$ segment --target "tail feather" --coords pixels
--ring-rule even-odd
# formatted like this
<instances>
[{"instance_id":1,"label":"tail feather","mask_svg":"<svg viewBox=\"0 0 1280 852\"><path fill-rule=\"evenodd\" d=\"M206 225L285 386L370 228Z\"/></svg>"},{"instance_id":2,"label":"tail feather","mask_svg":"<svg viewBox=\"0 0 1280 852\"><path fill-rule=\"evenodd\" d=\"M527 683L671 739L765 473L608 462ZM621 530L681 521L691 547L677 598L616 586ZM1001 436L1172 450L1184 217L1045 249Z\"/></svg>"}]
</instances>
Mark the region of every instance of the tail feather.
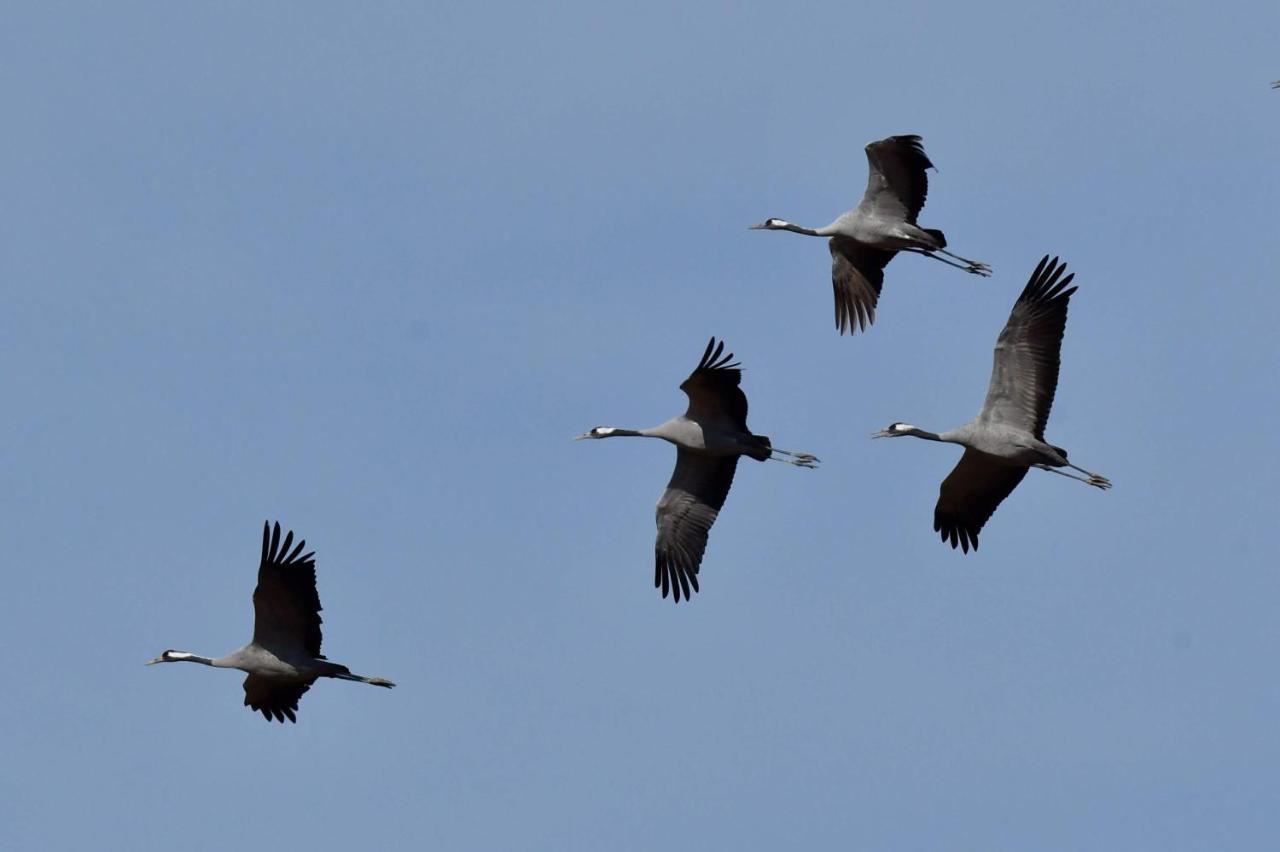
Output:
<instances>
[{"instance_id":1,"label":"tail feather","mask_svg":"<svg viewBox=\"0 0 1280 852\"><path fill-rule=\"evenodd\" d=\"M757 435L750 436L756 443L756 447L752 448L747 454L752 458L759 461L764 461L768 460L771 454L771 441L767 436Z\"/></svg>"},{"instance_id":2,"label":"tail feather","mask_svg":"<svg viewBox=\"0 0 1280 852\"><path fill-rule=\"evenodd\" d=\"M948 245L944 234L941 230L935 229L922 229L934 239L938 244L935 248L944 248Z\"/></svg>"}]
</instances>

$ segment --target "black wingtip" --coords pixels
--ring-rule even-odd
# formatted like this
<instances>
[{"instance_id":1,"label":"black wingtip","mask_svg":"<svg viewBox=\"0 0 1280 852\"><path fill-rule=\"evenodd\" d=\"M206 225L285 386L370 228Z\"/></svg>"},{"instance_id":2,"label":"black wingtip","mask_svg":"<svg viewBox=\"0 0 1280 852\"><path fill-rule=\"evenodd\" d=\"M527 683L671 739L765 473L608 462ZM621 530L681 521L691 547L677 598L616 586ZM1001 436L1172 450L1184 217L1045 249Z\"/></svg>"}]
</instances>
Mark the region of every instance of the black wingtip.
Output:
<instances>
[{"instance_id":1,"label":"black wingtip","mask_svg":"<svg viewBox=\"0 0 1280 852\"><path fill-rule=\"evenodd\" d=\"M1022 302L1046 302L1069 299L1077 288L1070 286L1074 278L1075 272L1064 275L1068 266L1056 256L1044 255L1029 278L1027 284L1019 298Z\"/></svg>"},{"instance_id":2,"label":"black wingtip","mask_svg":"<svg viewBox=\"0 0 1280 852\"><path fill-rule=\"evenodd\" d=\"M724 353L725 342L713 336L710 340L704 353L695 371L704 370L731 369L742 369L738 363L731 363L734 357L733 352Z\"/></svg>"},{"instance_id":3,"label":"black wingtip","mask_svg":"<svg viewBox=\"0 0 1280 852\"><path fill-rule=\"evenodd\" d=\"M936 167L931 161L924 150L922 136L917 134L898 134L868 143L865 148L868 152L877 144L891 143L900 149L905 149L905 153L916 160L915 166L924 169L933 169L937 171Z\"/></svg>"},{"instance_id":4,"label":"black wingtip","mask_svg":"<svg viewBox=\"0 0 1280 852\"><path fill-rule=\"evenodd\" d=\"M945 524L935 519L934 530L940 534L941 541L945 544L950 544L953 550L958 549L967 554L971 548L976 552L978 548L978 533L955 524L949 523Z\"/></svg>"},{"instance_id":5,"label":"black wingtip","mask_svg":"<svg viewBox=\"0 0 1280 852\"><path fill-rule=\"evenodd\" d=\"M671 557L659 554L655 563L654 587L659 590L663 599L670 596L674 604L678 604L682 600L691 601L693 594L700 591L697 573L697 569L689 570L674 562Z\"/></svg>"},{"instance_id":6,"label":"black wingtip","mask_svg":"<svg viewBox=\"0 0 1280 852\"><path fill-rule=\"evenodd\" d=\"M836 327L840 335L848 334L852 335L858 332L865 332L874 322L874 307L863 304L853 300L848 301L837 299L836 318Z\"/></svg>"},{"instance_id":7,"label":"black wingtip","mask_svg":"<svg viewBox=\"0 0 1280 852\"><path fill-rule=\"evenodd\" d=\"M273 524L269 521L264 523L263 543L261 565L287 565L312 561L314 551L303 554L307 540L299 538L294 545L295 533L291 530L287 531L282 542L281 537L282 529L278 521Z\"/></svg>"},{"instance_id":8,"label":"black wingtip","mask_svg":"<svg viewBox=\"0 0 1280 852\"><path fill-rule=\"evenodd\" d=\"M711 353L717 341L714 335L709 340L709 341L702 357L699 363L699 368L705 366L711 358Z\"/></svg>"}]
</instances>

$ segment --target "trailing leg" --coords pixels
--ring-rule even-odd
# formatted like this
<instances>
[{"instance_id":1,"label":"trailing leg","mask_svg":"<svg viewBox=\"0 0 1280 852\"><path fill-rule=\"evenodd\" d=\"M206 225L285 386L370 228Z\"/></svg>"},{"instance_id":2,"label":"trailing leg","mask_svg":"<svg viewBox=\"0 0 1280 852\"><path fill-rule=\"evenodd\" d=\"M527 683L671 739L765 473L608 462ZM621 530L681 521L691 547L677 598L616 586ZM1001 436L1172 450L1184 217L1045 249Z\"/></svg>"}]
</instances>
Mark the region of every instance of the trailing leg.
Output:
<instances>
[{"instance_id":1,"label":"trailing leg","mask_svg":"<svg viewBox=\"0 0 1280 852\"><path fill-rule=\"evenodd\" d=\"M988 277L992 274L990 268L985 264L970 262L966 265L954 262L941 257L932 250L913 248L906 248L902 251L909 251L921 254L937 261L961 270L984 277ZM943 252L944 250L939 249L935 251Z\"/></svg>"},{"instance_id":2,"label":"trailing leg","mask_svg":"<svg viewBox=\"0 0 1280 852\"><path fill-rule=\"evenodd\" d=\"M816 468L820 460L812 454L800 452L794 452L776 448L771 448L770 460L781 461L797 466L808 468Z\"/></svg>"},{"instance_id":3,"label":"trailing leg","mask_svg":"<svg viewBox=\"0 0 1280 852\"><path fill-rule=\"evenodd\" d=\"M382 678L372 677L367 677L354 674L349 673L336 673L330 676L340 679L360 682L392 689L396 684L388 680Z\"/></svg>"},{"instance_id":4,"label":"trailing leg","mask_svg":"<svg viewBox=\"0 0 1280 852\"><path fill-rule=\"evenodd\" d=\"M966 264L972 269L985 270L988 274L991 271L989 265L983 262L979 261L970 260L950 252L943 248L938 248L938 252Z\"/></svg>"},{"instance_id":5,"label":"trailing leg","mask_svg":"<svg viewBox=\"0 0 1280 852\"><path fill-rule=\"evenodd\" d=\"M1035 464L1033 466L1042 470L1059 475L1105 490L1112 487L1110 481L1104 477L1084 471L1089 477L1077 476L1058 469L1046 464ZM1067 465L1077 470L1082 470L1073 465Z\"/></svg>"}]
</instances>

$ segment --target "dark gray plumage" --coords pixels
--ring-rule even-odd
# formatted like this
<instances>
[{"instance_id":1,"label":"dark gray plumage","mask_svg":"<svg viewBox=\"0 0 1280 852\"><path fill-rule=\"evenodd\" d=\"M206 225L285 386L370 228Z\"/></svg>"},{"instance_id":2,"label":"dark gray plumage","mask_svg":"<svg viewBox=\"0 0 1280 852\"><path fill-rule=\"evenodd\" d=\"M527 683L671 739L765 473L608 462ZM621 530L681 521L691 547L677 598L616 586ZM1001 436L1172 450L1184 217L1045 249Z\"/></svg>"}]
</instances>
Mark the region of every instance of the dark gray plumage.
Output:
<instances>
[{"instance_id":1,"label":"dark gray plumage","mask_svg":"<svg viewBox=\"0 0 1280 852\"><path fill-rule=\"evenodd\" d=\"M253 595L255 618L253 642L223 657L211 658L169 649L148 663L187 661L217 667L239 669L246 672L244 704L270 720L295 722L299 699L320 676L356 681L389 688L395 686L391 681L352 674L346 666L330 662L321 653L321 607L317 591L313 553L302 554L306 542L301 539L295 547L291 530L281 542L279 522L265 524L257 585Z\"/></svg>"},{"instance_id":2,"label":"dark gray plumage","mask_svg":"<svg viewBox=\"0 0 1280 852\"><path fill-rule=\"evenodd\" d=\"M748 402L740 387L741 371L731 354L723 354L724 344L712 337L697 367L680 386L690 400L686 413L651 429L635 430L596 426L576 439L599 439L619 436L658 437L677 446L677 462L670 481L656 507L655 584L666 598L669 592L676 603L699 590L698 574L711 526L723 506L734 477L739 457L745 455L759 461L776 460L807 468L815 467L819 460L812 455L773 448L768 437L752 434L746 423Z\"/></svg>"},{"instance_id":3,"label":"dark gray plumage","mask_svg":"<svg viewBox=\"0 0 1280 852\"><path fill-rule=\"evenodd\" d=\"M962 459L942 483L934 517L934 528L946 542L965 551L978 548L978 534L998 506L1018 485L1032 466L1104 489L1111 487L1110 480L1069 463L1065 449L1044 442L1044 431L1055 394L1069 300L1077 288L1069 287L1074 275L1063 276L1066 266L1047 256L1040 261L1014 307L995 347L992 373L983 407L977 418L955 430L937 434L898 421L872 437L894 437L907 435L966 446ZM1055 468L1068 467L1087 475L1083 478Z\"/></svg>"},{"instance_id":4,"label":"dark gray plumage","mask_svg":"<svg viewBox=\"0 0 1280 852\"><path fill-rule=\"evenodd\" d=\"M750 228L757 229L786 230L807 235L830 237L836 326L841 334L872 325L887 263L900 251L916 252L977 275L990 275L990 268L983 262L967 260L946 250L947 242L942 231L918 227L916 220L928 193L927 169L934 167L925 153L919 135L901 135L879 140L865 146L869 169L867 188L858 206L822 228L810 229L774 217ZM938 256L946 255L959 263Z\"/></svg>"}]
</instances>

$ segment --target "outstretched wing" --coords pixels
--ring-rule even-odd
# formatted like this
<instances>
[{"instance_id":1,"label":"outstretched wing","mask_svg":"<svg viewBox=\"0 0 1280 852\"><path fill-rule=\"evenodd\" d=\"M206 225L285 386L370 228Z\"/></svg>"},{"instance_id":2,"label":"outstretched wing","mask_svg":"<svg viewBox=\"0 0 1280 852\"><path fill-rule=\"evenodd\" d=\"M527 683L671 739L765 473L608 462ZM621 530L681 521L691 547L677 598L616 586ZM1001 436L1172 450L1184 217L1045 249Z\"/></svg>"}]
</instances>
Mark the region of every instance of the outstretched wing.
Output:
<instances>
[{"instance_id":1,"label":"outstretched wing","mask_svg":"<svg viewBox=\"0 0 1280 852\"><path fill-rule=\"evenodd\" d=\"M980 420L1012 425L1030 432L1039 440L1043 440L1044 431L1056 391L1060 365L1060 353L1070 298L1077 288L1069 286L1074 274L1062 276L1066 266L1045 255L1036 268L1015 305L995 347L992 373Z\"/></svg>"},{"instance_id":2,"label":"outstretched wing","mask_svg":"<svg viewBox=\"0 0 1280 852\"><path fill-rule=\"evenodd\" d=\"M656 512L657 535L655 549L655 586L661 589L664 599L670 590L676 603L683 597L689 599L698 589L697 575L706 547L709 531L725 501L735 473L738 457L712 458L695 454L678 447L676 466L669 484L658 502Z\"/></svg>"},{"instance_id":3,"label":"outstretched wing","mask_svg":"<svg viewBox=\"0 0 1280 852\"><path fill-rule=\"evenodd\" d=\"M301 539L291 552L293 533L289 532L282 543L280 539L281 528L277 521L273 530L269 522L264 526L263 547L257 583L253 596L255 612L254 643L277 653L293 651L319 658L322 639L320 610L321 606L316 588L314 553L300 555L306 543Z\"/></svg>"},{"instance_id":4,"label":"outstretched wing","mask_svg":"<svg viewBox=\"0 0 1280 852\"><path fill-rule=\"evenodd\" d=\"M295 683L275 681L250 673L244 681L245 699L244 704L255 711L261 712L267 721L276 720L282 723L286 717L292 722L296 723L296 713L301 696L310 688L310 683Z\"/></svg>"},{"instance_id":5,"label":"outstretched wing","mask_svg":"<svg viewBox=\"0 0 1280 852\"><path fill-rule=\"evenodd\" d=\"M865 147L869 168L869 176L866 190L858 208L863 213L886 219L894 219L915 224L919 212L924 205L928 189L927 169L934 167L923 150L921 137L916 134L889 137L869 144Z\"/></svg>"},{"instance_id":6,"label":"outstretched wing","mask_svg":"<svg viewBox=\"0 0 1280 852\"><path fill-rule=\"evenodd\" d=\"M741 372L739 363L732 363L733 353L723 354L724 344L712 337L698 366L680 386L689 398L689 404L685 416L701 424L720 424L735 431L747 432L746 420L748 411L747 399L740 388Z\"/></svg>"},{"instance_id":7,"label":"outstretched wing","mask_svg":"<svg viewBox=\"0 0 1280 852\"><path fill-rule=\"evenodd\" d=\"M840 333L864 330L874 322L876 306L883 282L883 270L897 252L874 249L843 236L835 236L828 241L832 259L832 280L835 298L835 314L836 326Z\"/></svg>"},{"instance_id":8,"label":"outstretched wing","mask_svg":"<svg viewBox=\"0 0 1280 852\"><path fill-rule=\"evenodd\" d=\"M934 530L939 532L943 541L950 541L952 548L961 547L966 554L971 547L976 551L978 547L978 534L998 506L1022 480L1029 468L1004 464L991 456L972 449L966 449L957 465L942 483L938 502L935 509Z\"/></svg>"}]
</instances>

